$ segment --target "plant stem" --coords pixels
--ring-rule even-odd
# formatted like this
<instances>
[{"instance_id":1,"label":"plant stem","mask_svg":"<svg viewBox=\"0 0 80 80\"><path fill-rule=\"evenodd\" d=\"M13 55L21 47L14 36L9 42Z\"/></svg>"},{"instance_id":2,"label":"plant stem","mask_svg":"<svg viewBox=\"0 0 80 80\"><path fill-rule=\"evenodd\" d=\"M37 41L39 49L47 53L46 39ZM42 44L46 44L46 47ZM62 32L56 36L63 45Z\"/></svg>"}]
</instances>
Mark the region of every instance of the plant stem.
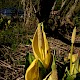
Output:
<instances>
[{"instance_id":1,"label":"plant stem","mask_svg":"<svg viewBox=\"0 0 80 80\"><path fill-rule=\"evenodd\" d=\"M71 53L70 58L70 73L72 76L72 59L73 47L73 42L71 45L71 50L70 55Z\"/></svg>"}]
</instances>

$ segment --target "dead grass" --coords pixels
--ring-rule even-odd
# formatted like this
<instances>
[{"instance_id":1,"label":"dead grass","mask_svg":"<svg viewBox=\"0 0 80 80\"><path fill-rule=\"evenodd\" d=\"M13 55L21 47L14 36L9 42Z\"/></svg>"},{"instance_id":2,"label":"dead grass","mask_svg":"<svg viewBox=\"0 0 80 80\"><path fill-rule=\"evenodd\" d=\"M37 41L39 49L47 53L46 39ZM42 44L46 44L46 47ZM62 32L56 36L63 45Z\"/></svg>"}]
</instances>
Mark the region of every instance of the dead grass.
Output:
<instances>
[{"instance_id":1,"label":"dead grass","mask_svg":"<svg viewBox=\"0 0 80 80\"><path fill-rule=\"evenodd\" d=\"M26 46L22 44L20 44L17 48L15 52L13 50L12 51L10 47L2 46L0 48L0 80L24 80L24 74L25 70L24 72L25 68L25 63L26 59L25 61L26 51L28 51L28 49L32 49L30 47L30 45Z\"/></svg>"}]
</instances>

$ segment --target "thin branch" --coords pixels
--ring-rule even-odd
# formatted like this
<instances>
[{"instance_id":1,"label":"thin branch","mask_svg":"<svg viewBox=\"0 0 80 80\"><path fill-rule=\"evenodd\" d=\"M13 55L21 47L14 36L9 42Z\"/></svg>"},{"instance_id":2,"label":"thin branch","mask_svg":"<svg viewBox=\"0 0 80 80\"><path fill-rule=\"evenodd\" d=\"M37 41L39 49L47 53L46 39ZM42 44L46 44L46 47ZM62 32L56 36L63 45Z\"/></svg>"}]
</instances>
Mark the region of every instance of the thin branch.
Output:
<instances>
[{"instance_id":1,"label":"thin branch","mask_svg":"<svg viewBox=\"0 0 80 80\"><path fill-rule=\"evenodd\" d=\"M52 10L53 12L56 5L57 1L58 0L55 0L54 4L52 8Z\"/></svg>"},{"instance_id":2,"label":"thin branch","mask_svg":"<svg viewBox=\"0 0 80 80\"><path fill-rule=\"evenodd\" d=\"M65 4L67 0L63 0L65 1L62 0L62 4L61 5L60 11L61 11Z\"/></svg>"},{"instance_id":3,"label":"thin branch","mask_svg":"<svg viewBox=\"0 0 80 80\"><path fill-rule=\"evenodd\" d=\"M71 18L71 17L73 14L75 10L77 4L79 0L75 0L75 2L70 9L66 15L66 17Z\"/></svg>"},{"instance_id":4,"label":"thin branch","mask_svg":"<svg viewBox=\"0 0 80 80\"><path fill-rule=\"evenodd\" d=\"M79 0L75 0L75 2L70 9L66 15L66 21L73 26L74 26L74 23L70 21L70 19L74 13L76 6Z\"/></svg>"},{"instance_id":5,"label":"thin branch","mask_svg":"<svg viewBox=\"0 0 80 80\"><path fill-rule=\"evenodd\" d=\"M22 77L19 77L15 80L20 80L24 79L24 74Z\"/></svg>"}]
</instances>

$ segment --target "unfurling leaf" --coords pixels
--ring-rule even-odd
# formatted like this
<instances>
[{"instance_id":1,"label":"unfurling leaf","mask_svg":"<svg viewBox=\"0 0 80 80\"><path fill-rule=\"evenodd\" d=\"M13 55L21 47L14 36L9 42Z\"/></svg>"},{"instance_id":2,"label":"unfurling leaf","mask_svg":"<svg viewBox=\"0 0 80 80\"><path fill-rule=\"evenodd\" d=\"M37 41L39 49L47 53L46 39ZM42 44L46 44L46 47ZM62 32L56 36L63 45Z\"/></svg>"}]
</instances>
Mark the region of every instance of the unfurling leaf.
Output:
<instances>
[{"instance_id":1,"label":"unfurling leaf","mask_svg":"<svg viewBox=\"0 0 80 80\"><path fill-rule=\"evenodd\" d=\"M52 72L48 79L49 80L58 80L58 76L56 66L56 61L55 50L54 51L53 59L52 66Z\"/></svg>"},{"instance_id":2,"label":"unfurling leaf","mask_svg":"<svg viewBox=\"0 0 80 80\"><path fill-rule=\"evenodd\" d=\"M48 43L45 32L44 32L43 28L43 24L41 23L39 23L36 31L34 35L32 45L33 51L35 58L39 59L41 61L45 68L48 68L50 64L51 60L51 56L49 48Z\"/></svg>"},{"instance_id":3,"label":"unfurling leaf","mask_svg":"<svg viewBox=\"0 0 80 80\"><path fill-rule=\"evenodd\" d=\"M38 60L36 58L27 69L26 72L25 76L25 80L39 80L39 73Z\"/></svg>"},{"instance_id":4,"label":"unfurling leaf","mask_svg":"<svg viewBox=\"0 0 80 80\"><path fill-rule=\"evenodd\" d=\"M54 53L53 58L53 60L51 68L52 68L52 71L42 80L58 80L58 76L56 66L56 62L55 64L56 58Z\"/></svg>"}]
</instances>

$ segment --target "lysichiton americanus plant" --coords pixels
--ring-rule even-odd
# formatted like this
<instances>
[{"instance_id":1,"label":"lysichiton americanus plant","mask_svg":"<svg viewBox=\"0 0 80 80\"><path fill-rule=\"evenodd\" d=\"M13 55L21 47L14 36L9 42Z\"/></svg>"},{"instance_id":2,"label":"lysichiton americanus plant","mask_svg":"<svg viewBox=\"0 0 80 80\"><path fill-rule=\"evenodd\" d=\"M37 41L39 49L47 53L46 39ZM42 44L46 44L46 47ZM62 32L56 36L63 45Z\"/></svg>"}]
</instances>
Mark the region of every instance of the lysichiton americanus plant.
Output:
<instances>
[{"instance_id":1,"label":"lysichiton americanus plant","mask_svg":"<svg viewBox=\"0 0 80 80\"><path fill-rule=\"evenodd\" d=\"M75 41L76 31L76 26L73 30L71 41L71 50L68 57L66 58L70 60L70 66L66 66L66 68L64 72L62 73L65 75L60 75L58 74L62 72L58 72L61 70L59 70L57 65L56 64L57 61L56 58L57 60L55 51L54 49L54 54L51 54L50 51L48 43L45 32L44 33L44 28L43 23L39 23L37 28L33 37L33 39L31 39L32 44L33 54L29 53L31 54L27 54L27 55L26 59L27 57L26 64L27 68L25 74L25 80L59 80L59 76L62 76L60 80L76 80L77 76L76 78L77 73L79 73L80 71L79 58L77 53L75 54L73 54L73 46ZM53 55L53 59L52 57Z\"/></svg>"},{"instance_id":2,"label":"lysichiton americanus plant","mask_svg":"<svg viewBox=\"0 0 80 80\"><path fill-rule=\"evenodd\" d=\"M75 26L72 33L71 44L72 42L71 46L70 59L70 73L72 76L73 72L73 67L74 65L72 59L73 61L72 57L73 59L72 54L73 56L73 45L75 41L76 33L76 28Z\"/></svg>"},{"instance_id":3,"label":"lysichiton americanus plant","mask_svg":"<svg viewBox=\"0 0 80 80\"><path fill-rule=\"evenodd\" d=\"M47 68L50 66L51 60L51 56L49 47L48 43L45 32L44 31L43 23L39 23L36 31L34 35L32 43L32 47L35 58L36 58L41 61L44 67Z\"/></svg>"},{"instance_id":4,"label":"lysichiton americanus plant","mask_svg":"<svg viewBox=\"0 0 80 80\"><path fill-rule=\"evenodd\" d=\"M35 58L28 68L27 69L25 75L25 80L40 80L41 78L39 77L42 77L38 75L40 75L39 72L40 74L39 69L39 60L41 62L45 69L48 69L51 65L50 66L51 62L51 55L48 43L45 32L44 31L43 23L39 23L33 38L32 43L33 54Z\"/></svg>"},{"instance_id":5,"label":"lysichiton americanus plant","mask_svg":"<svg viewBox=\"0 0 80 80\"><path fill-rule=\"evenodd\" d=\"M67 66L66 68L66 72L68 72L64 75L66 75L66 78L62 80L76 80L76 77L79 72L80 74L79 67L79 60L78 53L74 54L73 53L73 49L74 45L73 47L75 41L76 33L76 28L75 26L72 33L71 44L71 50L69 54L68 59L70 59L70 70L68 70Z\"/></svg>"}]
</instances>

